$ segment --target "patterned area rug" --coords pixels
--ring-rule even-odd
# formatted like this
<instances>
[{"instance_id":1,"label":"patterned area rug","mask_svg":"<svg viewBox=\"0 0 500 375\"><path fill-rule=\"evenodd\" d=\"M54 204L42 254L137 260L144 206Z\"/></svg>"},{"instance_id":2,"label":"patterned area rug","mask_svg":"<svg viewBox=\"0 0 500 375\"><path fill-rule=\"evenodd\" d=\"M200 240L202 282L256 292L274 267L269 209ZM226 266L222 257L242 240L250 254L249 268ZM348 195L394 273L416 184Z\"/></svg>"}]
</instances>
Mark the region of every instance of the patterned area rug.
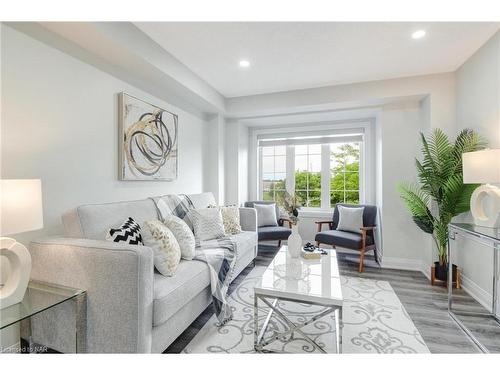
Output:
<instances>
[{"instance_id":1,"label":"patterned area rug","mask_svg":"<svg viewBox=\"0 0 500 375\"><path fill-rule=\"evenodd\" d=\"M392 288L388 282L350 277L342 277L344 303L343 353L429 353L427 346ZM253 315L253 287L266 267L255 267L232 294L229 300L234 312L234 319L222 327L217 327L217 320L214 315L186 347L183 353L253 353L254 328ZM302 330L329 353L335 353L335 314L323 317ZM324 307L288 302L280 302L279 306L289 319L297 323L303 322L322 311ZM309 353L319 352L316 348L296 333L292 341L276 341L265 348L270 350L289 353ZM283 332L287 326L274 314L265 337L269 337L275 332ZM259 325L263 325L268 309L263 307L259 311Z\"/></svg>"}]
</instances>

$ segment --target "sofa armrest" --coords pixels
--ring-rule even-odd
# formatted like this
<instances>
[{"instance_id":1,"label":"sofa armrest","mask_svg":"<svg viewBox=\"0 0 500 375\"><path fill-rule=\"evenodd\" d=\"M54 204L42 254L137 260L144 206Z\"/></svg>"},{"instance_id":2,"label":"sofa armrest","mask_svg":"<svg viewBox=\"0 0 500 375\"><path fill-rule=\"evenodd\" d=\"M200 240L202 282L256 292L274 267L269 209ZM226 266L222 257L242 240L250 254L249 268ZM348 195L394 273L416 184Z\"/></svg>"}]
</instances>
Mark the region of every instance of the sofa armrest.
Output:
<instances>
[{"instance_id":1,"label":"sofa armrest","mask_svg":"<svg viewBox=\"0 0 500 375\"><path fill-rule=\"evenodd\" d=\"M240 224L242 228L242 230L247 231L251 231L256 232L257 230L257 212L255 208L245 207L241 207L239 208L240 218Z\"/></svg>"},{"instance_id":2,"label":"sofa armrest","mask_svg":"<svg viewBox=\"0 0 500 375\"><path fill-rule=\"evenodd\" d=\"M32 242L29 247L32 259L32 279L83 289L87 291L87 352L151 352L151 343L153 298L153 250L147 246L127 245L105 241L71 238L49 238Z\"/></svg>"}]
</instances>

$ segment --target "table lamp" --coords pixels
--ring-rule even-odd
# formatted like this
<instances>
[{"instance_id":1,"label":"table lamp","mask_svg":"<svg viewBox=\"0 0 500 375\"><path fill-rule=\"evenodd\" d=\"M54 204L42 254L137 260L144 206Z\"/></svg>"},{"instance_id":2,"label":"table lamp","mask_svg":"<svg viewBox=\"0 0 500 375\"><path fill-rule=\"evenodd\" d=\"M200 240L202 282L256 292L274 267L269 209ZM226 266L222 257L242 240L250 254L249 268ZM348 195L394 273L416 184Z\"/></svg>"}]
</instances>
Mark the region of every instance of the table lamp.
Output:
<instances>
[{"instance_id":1,"label":"table lamp","mask_svg":"<svg viewBox=\"0 0 500 375\"><path fill-rule=\"evenodd\" d=\"M500 227L500 188L490 184L500 183L500 149L488 149L484 150L465 153L462 155L463 169L463 183L479 183L483 184L473 191L470 202L470 208L476 225L485 227L496 228Z\"/></svg>"},{"instance_id":2,"label":"table lamp","mask_svg":"<svg viewBox=\"0 0 500 375\"><path fill-rule=\"evenodd\" d=\"M40 179L1 179L0 184L0 235L0 268L3 273L1 279L3 285L0 288L0 309L13 305L22 301L29 282L31 269L31 259L30 254L24 245L11 238L3 237L4 235L25 232L42 228L43 222L41 183Z\"/></svg>"}]
</instances>

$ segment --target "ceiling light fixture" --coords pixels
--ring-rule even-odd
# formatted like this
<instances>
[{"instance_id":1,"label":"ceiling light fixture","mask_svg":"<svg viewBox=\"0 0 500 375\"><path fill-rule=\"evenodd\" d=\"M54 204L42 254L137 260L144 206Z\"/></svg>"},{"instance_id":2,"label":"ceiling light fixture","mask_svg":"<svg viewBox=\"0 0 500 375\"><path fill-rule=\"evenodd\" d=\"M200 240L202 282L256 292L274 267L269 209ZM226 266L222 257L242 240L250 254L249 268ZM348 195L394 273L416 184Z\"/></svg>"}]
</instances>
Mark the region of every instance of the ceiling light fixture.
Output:
<instances>
[{"instance_id":1,"label":"ceiling light fixture","mask_svg":"<svg viewBox=\"0 0 500 375\"><path fill-rule=\"evenodd\" d=\"M243 68L247 68L250 67L250 62L247 60L243 60L239 61L239 66Z\"/></svg>"},{"instance_id":2,"label":"ceiling light fixture","mask_svg":"<svg viewBox=\"0 0 500 375\"><path fill-rule=\"evenodd\" d=\"M411 36L415 40L423 38L426 34L426 31L424 30L418 30L414 32L413 32Z\"/></svg>"}]
</instances>

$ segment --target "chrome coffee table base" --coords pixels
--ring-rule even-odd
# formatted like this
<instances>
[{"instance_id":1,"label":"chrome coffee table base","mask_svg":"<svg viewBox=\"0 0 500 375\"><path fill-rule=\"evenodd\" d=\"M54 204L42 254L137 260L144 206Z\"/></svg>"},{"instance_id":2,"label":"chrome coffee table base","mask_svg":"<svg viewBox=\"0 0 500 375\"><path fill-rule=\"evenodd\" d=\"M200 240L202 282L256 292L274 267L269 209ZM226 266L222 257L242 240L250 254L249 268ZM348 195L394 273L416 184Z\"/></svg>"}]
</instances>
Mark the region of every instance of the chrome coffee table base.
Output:
<instances>
[{"instance_id":1,"label":"chrome coffee table base","mask_svg":"<svg viewBox=\"0 0 500 375\"><path fill-rule=\"evenodd\" d=\"M256 293L254 295L254 347L255 351L263 353L275 353L278 351L268 350L264 348L277 340L285 339L285 342L293 341L295 333L301 336L321 353L326 353L323 347L320 346L305 333L301 330L306 326L334 312L335 312L336 330L335 340L337 353L342 353L342 306L325 306L325 310L303 323L297 324L288 319L279 309L278 304L279 301L288 301L300 303L304 303L304 301L286 298L276 298ZM265 340L263 340L273 314L275 314L290 328L286 331L281 333L276 333L271 337ZM259 331L259 319L258 308L259 300L263 302L270 309L268 313L261 329ZM319 304L314 305L324 306Z\"/></svg>"}]
</instances>

